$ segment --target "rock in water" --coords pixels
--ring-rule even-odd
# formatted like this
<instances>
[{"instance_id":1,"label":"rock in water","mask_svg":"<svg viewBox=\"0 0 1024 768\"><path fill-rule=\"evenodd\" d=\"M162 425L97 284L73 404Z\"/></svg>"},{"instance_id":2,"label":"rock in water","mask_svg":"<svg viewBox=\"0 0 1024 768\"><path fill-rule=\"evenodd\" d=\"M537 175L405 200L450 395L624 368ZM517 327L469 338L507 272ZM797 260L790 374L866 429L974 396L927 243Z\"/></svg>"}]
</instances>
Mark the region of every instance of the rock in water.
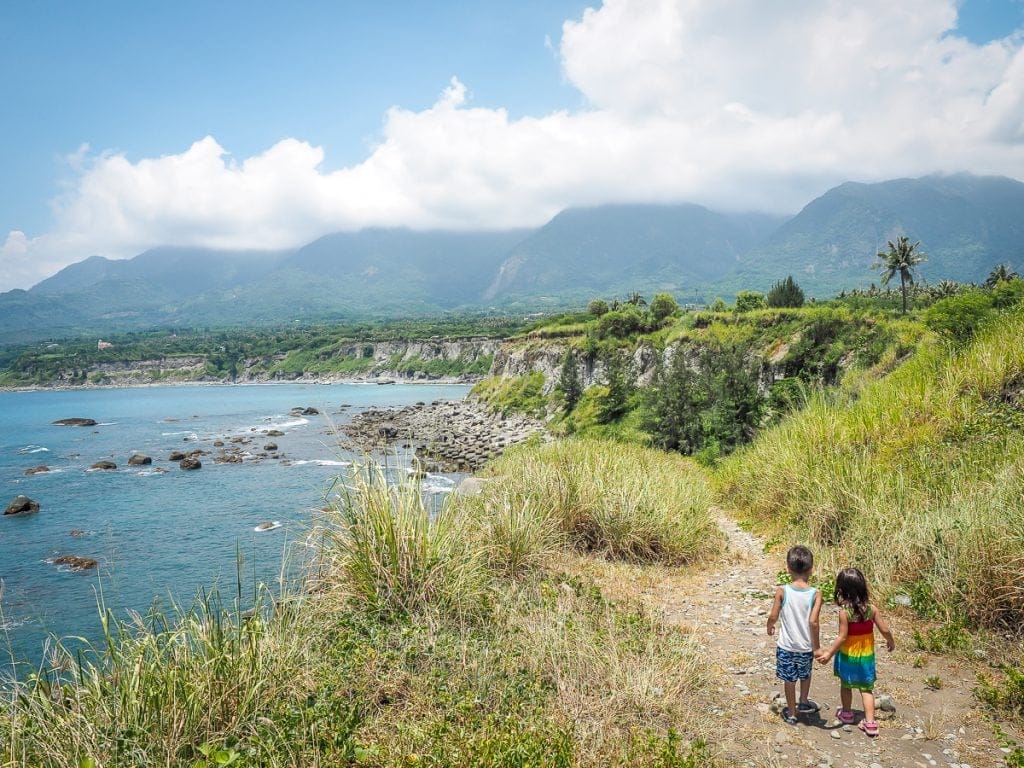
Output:
<instances>
[{"instance_id":1,"label":"rock in water","mask_svg":"<svg viewBox=\"0 0 1024 768\"><path fill-rule=\"evenodd\" d=\"M185 453L180 451L172 451L169 456L168 460L173 462L176 461L181 461L186 458Z\"/></svg>"},{"instance_id":2,"label":"rock in water","mask_svg":"<svg viewBox=\"0 0 1024 768\"><path fill-rule=\"evenodd\" d=\"M194 456L190 456L180 460L179 467L183 470L197 470L201 468L202 464L200 460Z\"/></svg>"},{"instance_id":3,"label":"rock in water","mask_svg":"<svg viewBox=\"0 0 1024 768\"><path fill-rule=\"evenodd\" d=\"M97 567L97 561L91 558L74 555L63 555L53 560L55 565L67 565L71 570L80 571L93 569Z\"/></svg>"},{"instance_id":4,"label":"rock in water","mask_svg":"<svg viewBox=\"0 0 1024 768\"><path fill-rule=\"evenodd\" d=\"M96 426L97 422L93 419L89 418L72 417L74 418L70 418L60 419L52 422L52 425L67 426L82 426L80 427Z\"/></svg>"},{"instance_id":5,"label":"rock in water","mask_svg":"<svg viewBox=\"0 0 1024 768\"><path fill-rule=\"evenodd\" d=\"M43 473L49 472L50 468L45 465L40 465L25 470L24 474L27 476Z\"/></svg>"},{"instance_id":6,"label":"rock in water","mask_svg":"<svg viewBox=\"0 0 1024 768\"><path fill-rule=\"evenodd\" d=\"M266 451L277 451L278 447L276 443L271 442L264 445L263 448Z\"/></svg>"},{"instance_id":7,"label":"rock in water","mask_svg":"<svg viewBox=\"0 0 1024 768\"><path fill-rule=\"evenodd\" d=\"M23 495L17 495L4 511L4 515L15 515L39 512L40 506L38 502Z\"/></svg>"},{"instance_id":8,"label":"rock in water","mask_svg":"<svg viewBox=\"0 0 1024 768\"><path fill-rule=\"evenodd\" d=\"M131 456L127 462L129 466L139 466L152 464L152 458L148 455L136 453Z\"/></svg>"},{"instance_id":9,"label":"rock in water","mask_svg":"<svg viewBox=\"0 0 1024 768\"><path fill-rule=\"evenodd\" d=\"M89 469L99 470L103 470L107 471L111 470L115 470L118 468L114 462L104 460L94 463Z\"/></svg>"}]
</instances>

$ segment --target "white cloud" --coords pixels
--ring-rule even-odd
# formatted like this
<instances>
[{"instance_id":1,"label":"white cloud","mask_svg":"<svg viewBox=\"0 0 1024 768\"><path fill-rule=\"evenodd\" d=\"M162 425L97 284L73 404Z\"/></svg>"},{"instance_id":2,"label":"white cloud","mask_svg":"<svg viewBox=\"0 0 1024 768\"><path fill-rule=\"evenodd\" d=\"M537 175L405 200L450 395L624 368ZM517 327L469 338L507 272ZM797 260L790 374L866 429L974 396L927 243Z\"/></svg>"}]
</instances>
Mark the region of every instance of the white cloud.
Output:
<instances>
[{"instance_id":1,"label":"white cloud","mask_svg":"<svg viewBox=\"0 0 1024 768\"><path fill-rule=\"evenodd\" d=\"M363 163L331 172L322 171L323 150L296 139L285 139L258 155L237 162L210 136L180 154L132 162L118 154L89 155L85 146L68 161L78 175L55 204L57 228L33 240L13 231L2 249L2 287L26 286L62 265L94 253L121 258L158 244L248 248L293 246L332 231L375 225L466 228L538 225L563 207L614 201L694 201L718 207L792 211L834 183L959 170L1024 177L1024 35L977 46L956 35L955 0L864 0L855 4L832 0L606 0L602 7L564 25L560 51L565 77L588 99L588 109L510 120L505 110L474 108L465 85L454 78L432 107L416 112L396 107L388 111L380 140Z\"/></svg>"}]
</instances>

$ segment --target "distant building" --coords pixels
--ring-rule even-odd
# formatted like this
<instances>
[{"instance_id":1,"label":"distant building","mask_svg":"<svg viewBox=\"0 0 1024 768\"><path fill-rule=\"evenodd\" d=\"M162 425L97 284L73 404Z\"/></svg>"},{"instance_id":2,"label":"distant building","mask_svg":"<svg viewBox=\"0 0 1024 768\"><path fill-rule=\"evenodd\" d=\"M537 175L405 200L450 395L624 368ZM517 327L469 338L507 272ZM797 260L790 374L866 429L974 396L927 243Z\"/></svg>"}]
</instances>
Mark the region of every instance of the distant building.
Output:
<instances>
[{"instance_id":1,"label":"distant building","mask_svg":"<svg viewBox=\"0 0 1024 768\"><path fill-rule=\"evenodd\" d=\"M111 348L114 346L112 343L100 339L97 343L97 349L101 350Z\"/></svg>"}]
</instances>

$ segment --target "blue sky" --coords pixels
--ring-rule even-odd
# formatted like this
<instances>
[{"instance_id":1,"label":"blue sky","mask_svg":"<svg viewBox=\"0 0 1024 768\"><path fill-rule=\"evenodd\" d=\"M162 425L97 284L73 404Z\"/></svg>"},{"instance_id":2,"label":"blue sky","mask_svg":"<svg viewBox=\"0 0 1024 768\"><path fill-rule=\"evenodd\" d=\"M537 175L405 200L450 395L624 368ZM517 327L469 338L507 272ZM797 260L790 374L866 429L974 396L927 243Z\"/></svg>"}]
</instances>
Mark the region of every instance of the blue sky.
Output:
<instances>
[{"instance_id":1,"label":"blue sky","mask_svg":"<svg viewBox=\"0 0 1024 768\"><path fill-rule=\"evenodd\" d=\"M691 200L717 207L795 209L838 181L959 170L1024 175L1024 117L1018 87L1024 83L1023 0L909 0L896 10L877 0L826 11L822 2L607 0L603 4L552 0L498 2L179 2L169 3L105 2L10 2L0 5L0 73L4 108L0 128L0 290L27 286L66 264L96 253L123 258L159 243L278 248L331 231L369 225L470 227L538 224L562 207L620 200ZM902 119L904 107L919 123L912 133L883 132L860 116L871 110ZM794 52L787 36L815 42L814 50Z\"/></svg>"}]
</instances>

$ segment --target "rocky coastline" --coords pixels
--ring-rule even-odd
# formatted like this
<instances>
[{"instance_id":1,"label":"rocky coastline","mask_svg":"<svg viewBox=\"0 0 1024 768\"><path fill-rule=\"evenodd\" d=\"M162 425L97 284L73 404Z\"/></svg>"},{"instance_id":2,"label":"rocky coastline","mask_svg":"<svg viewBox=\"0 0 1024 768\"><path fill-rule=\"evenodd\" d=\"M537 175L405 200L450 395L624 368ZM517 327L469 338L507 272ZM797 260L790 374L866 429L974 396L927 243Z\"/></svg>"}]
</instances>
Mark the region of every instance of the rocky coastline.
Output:
<instances>
[{"instance_id":1,"label":"rocky coastline","mask_svg":"<svg viewBox=\"0 0 1024 768\"><path fill-rule=\"evenodd\" d=\"M500 455L511 446L533 438L546 439L547 433L542 422L518 414L508 415L493 411L473 397L458 401L437 401L396 408L372 408L355 415L350 422L338 427L354 447L367 452L401 449L412 450L423 472L476 472L490 460Z\"/></svg>"}]
</instances>

